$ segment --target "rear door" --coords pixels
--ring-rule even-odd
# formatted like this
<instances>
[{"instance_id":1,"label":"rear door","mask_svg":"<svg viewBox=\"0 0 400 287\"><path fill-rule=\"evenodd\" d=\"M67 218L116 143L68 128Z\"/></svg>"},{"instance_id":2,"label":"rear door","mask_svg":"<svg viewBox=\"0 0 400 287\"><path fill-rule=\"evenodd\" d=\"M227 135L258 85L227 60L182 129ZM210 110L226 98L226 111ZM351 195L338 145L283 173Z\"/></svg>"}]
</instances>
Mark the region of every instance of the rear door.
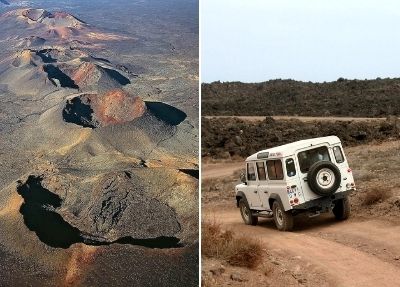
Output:
<instances>
[{"instance_id":1,"label":"rear door","mask_svg":"<svg viewBox=\"0 0 400 287\"><path fill-rule=\"evenodd\" d=\"M291 156L284 159L285 174L287 187L286 188L290 206L294 206L305 202L304 193L303 195L299 172L299 168L296 161L294 156Z\"/></svg>"},{"instance_id":2,"label":"rear door","mask_svg":"<svg viewBox=\"0 0 400 287\"><path fill-rule=\"evenodd\" d=\"M322 161L332 161L331 156L329 152L328 146L326 144L322 144L312 148L302 149L297 152L296 155L299 167L300 181L302 190L306 201L312 200L321 197L313 192L310 188L307 182L307 178L308 172L310 168L315 162Z\"/></svg>"}]
</instances>

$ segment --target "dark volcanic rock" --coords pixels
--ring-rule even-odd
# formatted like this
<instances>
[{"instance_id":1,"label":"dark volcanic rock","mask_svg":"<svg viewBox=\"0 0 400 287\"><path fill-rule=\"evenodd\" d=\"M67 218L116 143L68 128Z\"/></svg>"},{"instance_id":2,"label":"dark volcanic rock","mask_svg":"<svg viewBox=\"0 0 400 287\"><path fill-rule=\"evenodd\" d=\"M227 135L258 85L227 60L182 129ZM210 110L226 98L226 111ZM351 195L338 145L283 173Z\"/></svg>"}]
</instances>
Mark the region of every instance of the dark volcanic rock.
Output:
<instances>
[{"instance_id":1,"label":"dark volcanic rock","mask_svg":"<svg viewBox=\"0 0 400 287\"><path fill-rule=\"evenodd\" d=\"M179 239L174 237L181 229L175 211L167 205L147 194L139 178L132 174L122 173L112 173L104 176L102 180L95 186L90 194L73 193L69 195L67 201L63 201L60 196L52 192L42 185L43 177L29 176L25 183L19 182L17 190L24 200L20 210L26 225L30 230L35 232L41 241L52 247L61 248L67 248L78 242L94 245L99 245L113 243L139 245L156 248L178 247ZM78 206L76 202L86 202L85 206Z\"/></svg>"},{"instance_id":2,"label":"dark volcanic rock","mask_svg":"<svg viewBox=\"0 0 400 287\"><path fill-rule=\"evenodd\" d=\"M296 120L272 120L268 116L265 120L257 122L244 121L237 118L202 118L202 156L209 156L219 158L228 158L235 155L237 156L246 157L260 150L273 147L303 139L326 136L335 135L339 137L345 145L350 146L368 142L373 140L378 141L386 140L389 138L400 138L400 135L396 128L396 121L391 118L386 121L356 122L357 121L325 121L303 122ZM240 136L240 142L236 139Z\"/></svg>"},{"instance_id":3,"label":"dark volcanic rock","mask_svg":"<svg viewBox=\"0 0 400 287\"><path fill-rule=\"evenodd\" d=\"M258 83L224 82L202 83L202 115L207 116L217 115L256 116L278 115L319 116L377 117L385 117L389 115L400 115L400 107L398 98L400 83L400 78L382 79L372 80L350 80L342 79L337 81L320 83L304 82L292 80L274 80Z\"/></svg>"},{"instance_id":4,"label":"dark volcanic rock","mask_svg":"<svg viewBox=\"0 0 400 287\"><path fill-rule=\"evenodd\" d=\"M139 178L132 174L128 177L125 173L120 174L107 174L94 189L91 196L88 208L83 213L85 218L89 219L92 223L89 233L103 237L108 237L112 240L122 237L130 236L136 239L156 238L161 236L172 237L180 231L180 225L176 217L175 211L165 204L147 194Z\"/></svg>"}]
</instances>

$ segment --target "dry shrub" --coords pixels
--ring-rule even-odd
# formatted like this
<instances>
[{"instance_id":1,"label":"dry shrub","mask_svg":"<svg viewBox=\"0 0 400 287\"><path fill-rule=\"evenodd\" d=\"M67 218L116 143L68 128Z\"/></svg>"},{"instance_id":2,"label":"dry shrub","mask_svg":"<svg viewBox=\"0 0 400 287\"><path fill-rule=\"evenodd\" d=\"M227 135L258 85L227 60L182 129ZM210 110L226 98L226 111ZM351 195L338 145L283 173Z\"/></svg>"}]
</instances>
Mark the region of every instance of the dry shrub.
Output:
<instances>
[{"instance_id":1,"label":"dry shrub","mask_svg":"<svg viewBox=\"0 0 400 287\"><path fill-rule=\"evenodd\" d=\"M388 190L384 188L381 188L376 187L372 188L368 191L367 192L364 197L363 202L364 205L372 205L379 202L383 201L387 199L391 196L391 192Z\"/></svg>"},{"instance_id":2,"label":"dry shrub","mask_svg":"<svg viewBox=\"0 0 400 287\"><path fill-rule=\"evenodd\" d=\"M221 226L215 222L203 222L202 227L202 255L208 257L226 260L230 265L251 268L257 267L262 261L262 244L257 240L245 237L238 237L234 236L233 232L229 230L225 231L221 229Z\"/></svg>"},{"instance_id":3,"label":"dry shrub","mask_svg":"<svg viewBox=\"0 0 400 287\"><path fill-rule=\"evenodd\" d=\"M229 249L231 254L229 255L227 260L230 265L251 268L257 267L262 261L262 247L260 242L244 237L238 237L233 240Z\"/></svg>"}]
</instances>

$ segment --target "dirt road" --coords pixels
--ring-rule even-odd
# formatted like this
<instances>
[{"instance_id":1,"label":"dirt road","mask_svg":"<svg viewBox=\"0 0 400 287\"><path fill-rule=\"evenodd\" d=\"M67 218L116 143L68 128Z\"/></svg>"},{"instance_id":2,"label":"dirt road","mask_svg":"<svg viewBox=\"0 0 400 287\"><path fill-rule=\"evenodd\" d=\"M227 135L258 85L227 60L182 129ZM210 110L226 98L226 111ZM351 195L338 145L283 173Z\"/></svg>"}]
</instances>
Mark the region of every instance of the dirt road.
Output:
<instances>
[{"instance_id":1,"label":"dirt road","mask_svg":"<svg viewBox=\"0 0 400 287\"><path fill-rule=\"evenodd\" d=\"M232 202L221 207L211 205L203 207L203 219L212 218L217 219L224 228L231 229L237 234L258 238L265 245L265 249L269 250L288 260L292 258L302 258L301 272L314 272L313 276L319 276L326 280L326 286L400 286L400 225L377 219L367 220L356 216L344 222L337 222L330 213L309 220L306 216L295 217L295 230L291 232L281 232L277 231L271 219L260 219L259 226L248 226L243 223L239 211ZM203 179L210 179L218 177L231 175L233 171L242 168L242 162L226 164L208 164L203 166ZM311 270L308 266L316 266L317 272Z\"/></svg>"},{"instance_id":2,"label":"dirt road","mask_svg":"<svg viewBox=\"0 0 400 287\"><path fill-rule=\"evenodd\" d=\"M321 121L355 121L359 122L366 121L382 121L386 119L384 118L366 118L344 117L315 117L295 116L272 116L273 119L278 120L285 120L296 119L304 122ZM249 121L260 121L264 120L266 116L206 116L205 118L211 119L212 118L238 118L242 120Z\"/></svg>"},{"instance_id":3,"label":"dirt road","mask_svg":"<svg viewBox=\"0 0 400 287\"><path fill-rule=\"evenodd\" d=\"M207 164L203 164L202 167L202 171L201 178L204 179L217 178L221 178L226 176L230 176L233 172L240 169L244 167L244 163L242 162L233 162L231 163L227 163Z\"/></svg>"}]
</instances>

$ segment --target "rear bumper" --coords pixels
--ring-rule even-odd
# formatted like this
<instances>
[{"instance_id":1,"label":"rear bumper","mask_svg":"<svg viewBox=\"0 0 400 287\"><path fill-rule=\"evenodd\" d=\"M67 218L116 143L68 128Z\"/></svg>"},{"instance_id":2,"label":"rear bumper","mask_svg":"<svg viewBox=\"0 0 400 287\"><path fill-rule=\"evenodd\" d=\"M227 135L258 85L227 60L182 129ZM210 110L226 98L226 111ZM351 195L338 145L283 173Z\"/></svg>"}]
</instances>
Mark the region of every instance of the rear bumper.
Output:
<instances>
[{"instance_id":1,"label":"rear bumper","mask_svg":"<svg viewBox=\"0 0 400 287\"><path fill-rule=\"evenodd\" d=\"M334 201L341 199L346 197L354 191L356 190L352 189L351 189L346 191L335 193L330 196L317 198L313 200L297 205L292 207L292 210L307 210L316 208L319 209L319 208L323 210L330 207Z\"/></svg>"}]
</instances>

